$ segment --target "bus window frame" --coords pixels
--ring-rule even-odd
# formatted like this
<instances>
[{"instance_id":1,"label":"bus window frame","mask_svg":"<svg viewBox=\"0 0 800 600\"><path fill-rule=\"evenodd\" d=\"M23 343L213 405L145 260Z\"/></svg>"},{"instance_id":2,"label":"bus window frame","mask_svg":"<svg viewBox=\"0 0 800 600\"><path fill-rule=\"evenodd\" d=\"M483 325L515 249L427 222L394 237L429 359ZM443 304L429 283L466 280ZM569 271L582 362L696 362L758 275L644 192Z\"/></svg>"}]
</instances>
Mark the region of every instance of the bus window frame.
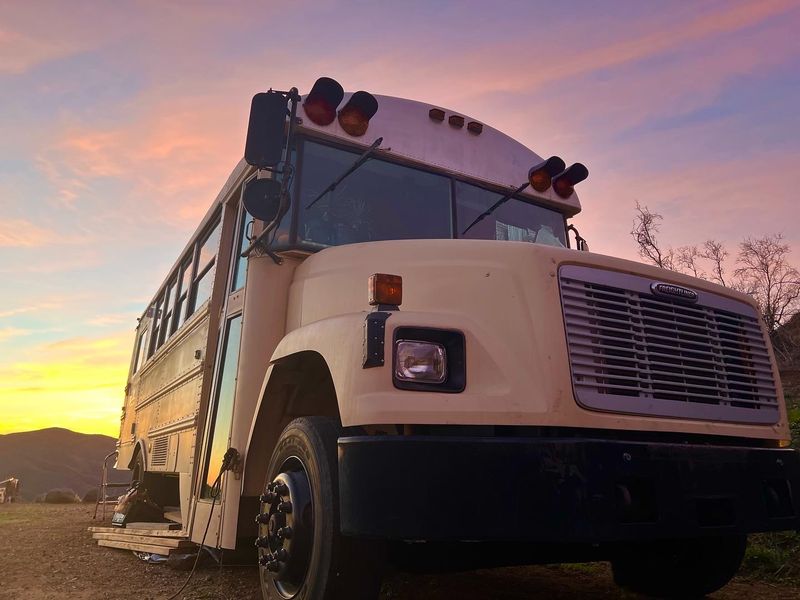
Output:
<instances>
[{"instance_id":1,"label":"bus window frame","mask_svg":"<svg viewBox=\"0 0 800 600\"><path fill-rule=\"evenodd\" d=\"M245 289L247 282L247 273L249 261L249 257L241 257L241 253L248 247L242 243L247 237L247 227L248 219L255 219L245 210L242 199L244 192L244 188L248 181L258 176L254 175L245 181L242 187L242 191L240 195L239 212L235 225L233 245L234 250L231 254L231 260L228 271L230 275L228 286L227 294L231 294L240 290ZM234 287L239 274L239 267L243 268L244 276L242 285L238 287Z\"/></svg>"},{"instance_id":2,"label":"bus window frame","mask_svg":"<svg viewBox=\"0 0 800 600\"><path fill-rule=\"evenodd\" d=\"M164 297L166 292L162 285L162 287L156 297L156 298L150 306L152 311L152 315L151 319L152 327L147 356L148 359L154 355L158 349L158 339L160 336L160 327L162 319L162 309L164 301Z\"/></svg>"},{"instance_id":3,"label":"bus window frame","mask_svg":"<svg viewBox=\"0 0 800 600\"><path fill-rule=\"evenodd\" d=\"M211 292L208 299L204 300L199 307L196 302L197 298L198 283L212 270L216 268L218 262L219 252L222 240L222 211L220 208L215 214L201 233L196 239L195 243L193 271L190 288L188 311L184 322L188 321L190 316L194 314L204 304L210 300L213 293L213 285L216 272L215 272L211 282ZM200 259L201 249L218 227L220 231L220 239L212 259L200 269Z\"/></svg>"},{"instance_id":4,"label":"bus window frame","mask_svg":"<svg viewBox=\"0 0 800 600\"><path fill-rule=\"evenodd\" d=\"M134 356L132 374L137 373L144 365L148 361L147 352L149 341L148 336L150 332L150 327L149 324L139 331L137 335L135 348L134 352Z\"/></svg>"}]
</instances>

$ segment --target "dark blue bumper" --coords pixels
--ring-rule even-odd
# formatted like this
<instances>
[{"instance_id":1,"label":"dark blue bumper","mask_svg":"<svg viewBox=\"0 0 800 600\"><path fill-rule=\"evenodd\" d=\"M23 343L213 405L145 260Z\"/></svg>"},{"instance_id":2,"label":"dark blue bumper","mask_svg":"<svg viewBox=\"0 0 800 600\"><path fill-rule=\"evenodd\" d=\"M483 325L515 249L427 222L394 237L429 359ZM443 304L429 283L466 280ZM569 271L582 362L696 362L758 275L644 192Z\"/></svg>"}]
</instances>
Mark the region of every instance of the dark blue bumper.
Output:
<instances>
[{"instance_id":1,"label":"dark blue bumper","mask_svg":"<svg viewBox=\"0 0 800 600\"><path fill-rule=\"evenodd\" d=\"M365 436L339 438L341 525L344 534L374 538L416 540L512 540L530 542L588 543L724 535L800 528L800 462L794 450L585 439L489 438L418 436Z\"/></svg>"}]
</instances>

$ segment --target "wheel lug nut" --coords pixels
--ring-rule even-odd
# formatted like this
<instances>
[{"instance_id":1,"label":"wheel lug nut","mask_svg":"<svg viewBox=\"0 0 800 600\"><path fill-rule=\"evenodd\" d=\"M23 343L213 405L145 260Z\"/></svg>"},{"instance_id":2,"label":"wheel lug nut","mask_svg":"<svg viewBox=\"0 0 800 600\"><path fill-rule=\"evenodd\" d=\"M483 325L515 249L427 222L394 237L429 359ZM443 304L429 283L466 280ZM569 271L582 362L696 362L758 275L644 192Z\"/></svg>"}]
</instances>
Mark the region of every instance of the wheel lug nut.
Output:
<instances>
[{"instance_id":1,"label":"wheel lug nut","mask_svg":"<svg viewBox=\"0 0 800 600\"><path fill-rule=\"evenodd\" d=\"M293 532L291 526L286 526L278 529L277 534L278 539L291 539Z\"/></svg>"},{"instance_id":2,"label":"wheel lug nut","mask_svg":"<svg viewBox=\"0 0 800 600\"><path fill-rule=\"evenodd\" d=\"M259 497L261 503L272 504L277 498L276 492L269 491Z\"/></svg>"},{"instance_id":3,"label":"wheel lug nut","mask_svg":"<svg viewBox=\"0 0 800 600\"><path fill-rule=\"evenodd\" d=\"M280 548L274 553L274 557L279 561L285 562L289 559L289 555L286 549L282 548Z\"/></svg>"},{"instance_id":4,"label":"wheel lug nut","mask_svg":"<svg viewBox=\"0 0 800 600\"><path fill-rule=\"evenodd\" d=\"M270 560L266 565L267 570L271 572L276 572L280 571L281 567L281 565L275 560Z\"/></svg>"},{"instance_id":5,"label":"wheel lug nut","mask_svg":"<svg viewBox=\"0 0 800 600\"><path fill-rule=\"evenodd\" d=\"M264 555L259 558L259 565L262 566L266 566L271 562L274 560L270 555Z\"/></svg>"},{"instance_id":6,"label":"wheel lug nut","mask_svg":"<svg viewBox=\"0 0 800 600\"><path fill-rule=\"evenodd\" d=\"M267 513L262 513L258 515L257 515L255 519L255 522L260 524L264 524L268 523L270 519L270 515Z\"/></svg>"},{"instance_id":7,"label":"wheel lug nut","mask_svg":"<svg viewBox=\"0 0 800 600\"><path fill-rule=\"evenodd\" d=\"M287 501L283 501L278 505L278 509L280 512L291 513L292 511L292 506L291 502Z\"/></svg>"},{"instance_id":8,"label":"wheel lug nut","mask_svg":"<svg viewBox=\"0 0 800 600\"><path fill-rule=\"evenodd\" d=\"M267 489L270 491L274 491L278 483L273 481L274 482L270 482L267 486Z\"/></svg>"},{"instance_id":9,"label":"wheel lug nut","mask_svg":"<svg viewBox=\"0 0 800 600\"><path fill-rule=\"evenodd\" d=\"M288 494L289 490L288 486L286 484L282 483L278 483L276 486L274 491L279 495L284 495Z\"/></svg>"},{"instance_id":10,"label":"wheel lug nut","mask_svg":"<svg viewBox=\"0 0 800 600\"><path fill-rule=\"evenodd\" d=\"M256 539L255 546L258 547L268 547L269 545L269 537L265 536L261 536Z\"/></svg>"}]
</instances>

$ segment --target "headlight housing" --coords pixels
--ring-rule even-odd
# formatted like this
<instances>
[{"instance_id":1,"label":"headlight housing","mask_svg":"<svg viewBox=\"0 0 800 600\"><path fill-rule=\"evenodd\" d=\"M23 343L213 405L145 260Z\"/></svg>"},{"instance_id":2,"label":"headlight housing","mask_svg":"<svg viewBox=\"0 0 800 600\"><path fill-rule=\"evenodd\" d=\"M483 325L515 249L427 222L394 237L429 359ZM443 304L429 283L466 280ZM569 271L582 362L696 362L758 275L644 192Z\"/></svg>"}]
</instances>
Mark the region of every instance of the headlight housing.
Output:
<instances>
[{"instance_id":1,"label":"headlight housing","mask_svg":"<svg viewBox=\"0 0 800 600\"><path fill-rule=\"evenodd\" d=\"M395 329L393 343L393 383L398 389L457 393L464 390L466 385L465 337L461 331L402 326Z\"/></svg>"}]
</instances>

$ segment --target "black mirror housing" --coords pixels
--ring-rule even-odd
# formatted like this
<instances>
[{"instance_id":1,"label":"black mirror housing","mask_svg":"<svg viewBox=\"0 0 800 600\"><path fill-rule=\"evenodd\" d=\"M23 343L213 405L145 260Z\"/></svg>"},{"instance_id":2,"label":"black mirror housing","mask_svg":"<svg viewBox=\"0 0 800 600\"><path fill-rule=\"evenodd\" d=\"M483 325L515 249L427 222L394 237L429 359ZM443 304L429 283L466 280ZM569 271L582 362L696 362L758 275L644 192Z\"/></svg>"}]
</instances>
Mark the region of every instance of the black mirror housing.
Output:
<instances>
[{"instance_id":1,"label":"black mirror housing","mask_svg":"<svg viewBox=\"0 0 800 600\"><path fill-rule=\"evenodd\" d=\"M256 94L252 100L244 156L247 163L260 169L276 166L282 159L286 138L285 129L288 115L288 96L282 93L270 91Z\"/></svg>"},{"instance_id":2,"label":"black mirror housing","mask_svg":"<svg viewBox=\"0 0 800 600\"><path fill-rule=\"evenodd\" d=\"M245 184L243 195L243 203L247 212L255 218L269 224L276 220L280 214L282 198L282 186L280 182L274 179L263 178L261 179L252 179Z\"/></svg>"}]
</instances>

